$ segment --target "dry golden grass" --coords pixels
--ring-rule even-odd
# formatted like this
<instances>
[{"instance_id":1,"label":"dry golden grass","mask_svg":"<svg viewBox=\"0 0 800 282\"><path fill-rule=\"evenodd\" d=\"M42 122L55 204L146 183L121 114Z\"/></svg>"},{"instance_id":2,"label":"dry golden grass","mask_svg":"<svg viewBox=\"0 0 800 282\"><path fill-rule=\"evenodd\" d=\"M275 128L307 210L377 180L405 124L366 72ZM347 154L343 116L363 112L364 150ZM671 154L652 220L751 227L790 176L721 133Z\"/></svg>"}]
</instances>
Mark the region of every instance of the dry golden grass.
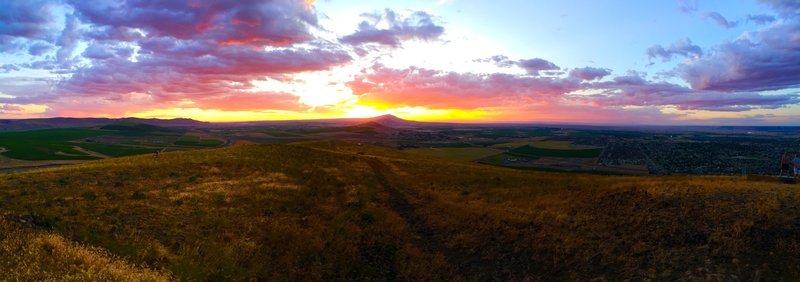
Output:
<instances>
[{"instance_id":1,"label":"dry golden grass","mask_svg":"<svg viewBox=\"0 0 800 282\"><path fill-rule=\"evenodd\" d=\"M40 228L52 228L56 233L86 245L101 247L115 255L153 269L163 269L181 280L589 280L597 277L607 280L753 280L764 279L795 280L800 274L800 195L792 185L751 181L737 177L627 177L521 171L420 156L392 149L332 141L283 145L246 145L222 149L167 153L158 158L143 156L96 161L80 165L0 176L0 209L33 221Z\"/></svg>"},{"instance_id":2,"label":"dry golden grass","mask_svg":"<svg viewBox=\"0 0 800 282\"><path fill-rule=\"evenodd\" d=\"M0 280L7 281L170 281L170 276L163 273L132 265L100 248L86 246L68 241L56 234L29 229L10 222L4 219L0 219L0 263Z\"/></svg>"}]
</instances>

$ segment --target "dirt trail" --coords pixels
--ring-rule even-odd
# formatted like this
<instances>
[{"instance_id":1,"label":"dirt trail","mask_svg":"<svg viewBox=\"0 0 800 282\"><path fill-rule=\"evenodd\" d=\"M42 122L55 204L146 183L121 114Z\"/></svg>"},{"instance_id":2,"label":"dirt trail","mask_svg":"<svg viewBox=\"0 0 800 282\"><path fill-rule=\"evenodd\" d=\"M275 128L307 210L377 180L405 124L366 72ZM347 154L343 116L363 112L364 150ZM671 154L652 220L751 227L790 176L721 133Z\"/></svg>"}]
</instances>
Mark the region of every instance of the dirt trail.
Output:
<instances>
[{"instance_id":1,"label":"dirt trail","mask_svg":"<svg viewBox=\"0 0 800 282\"><path fill-rule=\"evenodd\" d=\"M443 256L450 267L454 266L453 261L448 255L446 251L446 247L440 241L435 238L435 231L422 220L419 217L413 204L409 202L408 197L405 193L409 193L412 191L394 185L389 179L394 174L389 166L377 159L373 158L366 158L367 162L373 170L380 184L389 196L389 205L408 225L414 234L412 241L418 248L430 254L438 254ZM454 273L454 269L446 269L447 272Z\"/></svg>"},{"instance_id":2,"label":"dirt trail","mask_svg":"<svg viewBox=\"0 0 800 282\"><path fill-rule=\"evenodd\" d=\"M0 167L0 174L5 173L19 172L24 171L40 169L58 167L60 166L71 165L67 163L54 163L52 164L48 164L29 166L4 167Z\"/></svg>"},{"instance_id":3,"label":"dirt trail","mask_svg":"<svg viewBox=\"0 0 800 282\"><path fill-rule=\"evenodd\" d=\"M429 226L419 215L416 206L408 200L421 197L412 189L390 181L399 178L388 165L376 158L365 158L367 162L373 170L380 184L389 196L389 205L411 228L415 236L413 243L422 250L430 254L439 254L443 256L449 268L441 270L457 278L469 277L475 280L495 280L499 281L512 280L524 280L526 274L532 271L529 259L533 254L526 250L516 250L513 245L508 242L497 241L492 239L493 243L488 246L491 250L486 251L451 248L445 245L446 235L437 236L438 232ZM484 256L493 253L493 258Z\"/></svg>"},{"instance_id":4,"label":"dirt trail","mask_svg":"<svg viewBox=\"0 0 800 282\"><path fill-rule=\"evenodd\" d=\"M100 158L109 158L111 157L100 153L88 150L81 147L75 146L73 148L74 150L82 152L88 155L93 156Z\"/></svg>"}]
</instances>

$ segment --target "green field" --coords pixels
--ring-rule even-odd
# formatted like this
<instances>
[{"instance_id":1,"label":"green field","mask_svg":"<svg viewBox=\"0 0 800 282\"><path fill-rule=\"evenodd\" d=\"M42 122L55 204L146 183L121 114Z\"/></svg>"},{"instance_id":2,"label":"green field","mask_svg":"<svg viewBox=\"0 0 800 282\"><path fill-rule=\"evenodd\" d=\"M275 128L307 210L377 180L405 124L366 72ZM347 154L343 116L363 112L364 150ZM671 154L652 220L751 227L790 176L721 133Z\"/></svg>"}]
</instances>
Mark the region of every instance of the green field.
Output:
<instances>
[{"instance_id":1,"label":"green field","mask_svg":"<svg viewBox=\"0 0 800 282\"><path fill-rule=\"evenodd\" d=\"M534 147L546 149L568 150L587 149L595 149L600 148L596 146L582 145L576 145L571 141L549 140L534 140L532 141L521 141L505 143L496 144L489 146L493 148L504 149L512 149L520 147L527 145Z\"/></svg>"},{"instance_id":2,"label":"green field","mask_svg":"<svg viewBox=\"0 0 800 282\"><path fill-rule=\"evenodd\" d=\"M6 150L1 154L12 159L34 161L67 160L92 160L100 158L73 148L78 147L112 157L126 156L153 153L160 150L164 146L179 138L175 145L181 146L185 148L214 147L222 145L223 141L215 139L203 139L197 136L185 136L179 137L181 133L171 129L143 124L113 124L95 128L72 128L11 132L0 133L0 146ZM153 140L167 140L163 144L147 143ZM129 146L123 144L140 144L146 146ZM154 148L146 148L150 145Z\"/></svg>"},{"instance_id":3,"label":"green field","mask_svg":"<svg viewBox=\"0 0 800 282\"><path fill-rule=\"evenodd\" d=\"M551 136L553 132L551 129L535 128L496 128L481 132L475 135L477 137L490 138L494 139L499 138L513 138L528 137L547 136Z\"/></svg>"},{"instance_id":4,"label":"green field","mask_svg":"<svg viewBox=\"0 0 800 282\"><path fill-rule=\"evenodd\" d=\"M173 144L181 146L205 147L216 147L225 143L221 140L215 139L202 139L201 137L192 135L184 135Z\"/></svg>"},{"instance_id":5,"label":"green field","mask_svg":"<svg viewBox=\"0 0 800 282\"><path fill-rule=\"evenodd\" d=\"M553 157L576 158L593 158L598 157L603 150L598 148L594 149L566 149L568 150L539 148L528 145L527 145L508 151L509 154L527 157Z\"/></svg>"},{"instance_id":6,"label":"green field","mask_svg":"<svg viewBox=\"0 0 800 282\"><path fill-rule=\"evenodd\" d=\"M68 141L99 136L108 133L103 131L94 129L87 129L74 128L70 129L52 129L31 131L11 132L0 133L0 146L8 150L2 154L11 158L23 160L89 160L98 158L73 149L75 145ZM67 155L57 154L60 152Z\"/></svg>"},{"instance_id":7,"label":"green field","mask_svg":"<svg viewBox=\"0 0 800 282\"><path fill-rule=\"evenodd\" d=\"M473 161L503 152L501 150L490 148L475 147L459 148L428 148L408 149L406 151L418 154L456 160Z\"/></svg>"}]
</instances>

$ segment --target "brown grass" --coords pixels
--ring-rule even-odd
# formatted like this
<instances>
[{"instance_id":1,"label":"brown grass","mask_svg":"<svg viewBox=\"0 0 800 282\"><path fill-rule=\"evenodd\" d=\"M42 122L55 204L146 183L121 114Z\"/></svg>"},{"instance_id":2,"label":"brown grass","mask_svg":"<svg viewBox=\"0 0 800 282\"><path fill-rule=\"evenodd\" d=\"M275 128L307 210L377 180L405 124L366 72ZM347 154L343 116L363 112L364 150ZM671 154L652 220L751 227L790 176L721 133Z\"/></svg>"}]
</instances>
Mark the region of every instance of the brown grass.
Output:
<instances>
[{"instance_id":1,"label":"brown grass","mask_svg":"<svg viewBox=\"0 0 800 282\"><path fill-rule=\"evenodd\" d=\"M183 280L583 280L596 279L674 280L689 279L714 280L789 279L800 277L800 196L793 185L749 181L740 177L626 177L520 171L407 154L397 150L330 141L286 145L248 145L222 149L167 153L158 158L144 156L96 161L81 165L0 176L0 208L84 244L101 247L118 256L153 269L162 269Z\"/></svg>"},{"instance_id":2,"label":"brown grass","mask_svg":"<svg viewBox=\"0 0 800 282\"><path fill-rule=\"evenodd\" d=\"M132 265L100 248L91 247L71 242L56 234L29 229L10 222L5 219L0 219L0 272L4 281L170 281L170 276L163 273Z\"/></svg>"}]
</instances>

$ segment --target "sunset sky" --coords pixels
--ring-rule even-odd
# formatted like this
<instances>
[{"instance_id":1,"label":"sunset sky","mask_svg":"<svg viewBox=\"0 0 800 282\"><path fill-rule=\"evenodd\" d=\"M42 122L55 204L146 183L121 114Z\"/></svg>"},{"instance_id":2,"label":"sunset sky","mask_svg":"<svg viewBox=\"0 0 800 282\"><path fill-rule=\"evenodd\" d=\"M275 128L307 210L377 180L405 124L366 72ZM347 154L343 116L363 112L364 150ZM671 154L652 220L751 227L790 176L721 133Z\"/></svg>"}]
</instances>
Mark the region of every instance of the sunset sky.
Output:
<instances>
[{"instance_id":1,"label":"sunset sky","mask_svg":"<svg viewBox=\"0 0 800 282\"><path fill-rule=\"evenodd\" d=\"M517 0L418 0L396 1L356 0L209 0L0 0L0 118L71 117L184 117L207 121L230 121L362 117L390 114L414 120L612 124L800 125L800 0L706 0L652 1L631 0L563 1Z\"/></svg>"}]
</instances>

